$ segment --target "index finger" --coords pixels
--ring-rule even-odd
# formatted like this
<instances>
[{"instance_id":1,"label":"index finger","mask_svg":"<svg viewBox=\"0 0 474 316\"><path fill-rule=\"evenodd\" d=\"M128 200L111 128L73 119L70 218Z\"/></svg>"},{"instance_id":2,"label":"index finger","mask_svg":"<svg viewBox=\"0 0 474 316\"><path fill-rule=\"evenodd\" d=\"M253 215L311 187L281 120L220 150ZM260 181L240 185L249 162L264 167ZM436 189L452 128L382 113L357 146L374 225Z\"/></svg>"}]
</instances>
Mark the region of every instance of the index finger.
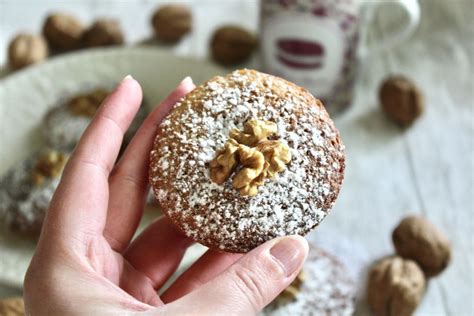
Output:
<instances>
[{"instance_id":1,"label":"index finger","mask_svg":"<svg viewBox=\"0 0 474 316\"><path fill-rule=\"evenodd\" d=\"M148 179L149 157L159 124L177 102L195 87L190 77L186 77L160 104L157 108L150 113L136 133L132 140L112 171L109 178L109 202L107 216L107 220L104 231L104 236L109 242L114 250L121 252L127 247L136 230L141 218L145 202L145 198L148 191Z\"/></svg>"},{"instance_id":2,"label":"index finger","mask_svg":"<svg viewBox=\"0 0 474 316\"><path fill-rule=\"evenodd\" d=\"M108 200L108 177L118 155L125 131L127 130L140 106L142 95L141 88L137 81L128 75L103 103L81 138L65 169L60 183L51 203L46 219L45 230L54 228L69 235L80 232L92 234L101 233L105 224Z\"/></svg>"}]
</instances>

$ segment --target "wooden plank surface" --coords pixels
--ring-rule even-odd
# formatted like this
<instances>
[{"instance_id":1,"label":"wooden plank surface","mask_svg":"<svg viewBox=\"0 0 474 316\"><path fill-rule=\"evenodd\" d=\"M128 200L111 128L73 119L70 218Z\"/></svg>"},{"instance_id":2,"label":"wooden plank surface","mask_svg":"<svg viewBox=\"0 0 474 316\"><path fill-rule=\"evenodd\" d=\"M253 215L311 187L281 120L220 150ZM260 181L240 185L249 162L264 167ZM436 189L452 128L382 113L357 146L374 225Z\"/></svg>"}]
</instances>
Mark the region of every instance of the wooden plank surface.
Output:
<instances>
[{"instance_id":1,"label":"wooden plank surface","mask_svg":"<svg viewBox=\"0 0 474 316\"><path fill-rule=\"evenodd\" d=\"M473 111L474 89L473 83L474 35L473 2L469 0L423 0L422 5L422 22L414 37L402 45L381 55L371 57L360 77L354 106L346 113L335 119L347 148L348 163L345 183L334 211L315 234L332 234L350 240L368 262L393 252L390 235L393 228L403 216L409 213L423 214L446 232L453 242L454 255L452 264L445 273L431 281L425 298L416 315L473 315L474 215ZM18 22L6 16L7 9L17 11L23 6L28 28L38 29L43 13L58 7L79 13L84 19L92 19L88 13L92 5L98 5L95 15L107 14L119 17L125 26L128 37L133 42L150 35L148 16L159 1L116 2L93 0L68 2L0 0L0 50L4 53L7 40L19 26ZM226 22L242 23L250 29L256 29L258 13L256 1L205 1L190 2L196 15L196 26L193 34L172 50L179 54L205 57L207 53L207 42L213 29L219 24ZM406 74L420 85L426 96L426 112L414 126L405 130L398 128L385 118L378 105L377 90L381 80L390 73ZM383 13L375 25L375 38L386 35L389 31ZM362 303L358 314L365 315L367 311ZM233 15L220 14L225 10ZM0 53L0 61L6 59Z\"/></svg>"},{"instance_id":2,"label":"wooden plank surface","mask_svg":"<svg viewBox=\"0 0 474 316\"><path fill-rule=\"evenodd\" d=\"M416 194L416 211L426 216L442 229L447 232L453 243L453 264L445 273L431 281L423 309L426 314L468 315L473 313L473 219L473 138L472 107L474 98L472 77L473 37L472 2L464 1L453 1L443 4L436 1L424 1L423 5L424 19L415 37L406 43L403 48L385 56L386 69L391 72L399 72L408 74L420 85L426 96L426 112L418 126L404 134L405 150Z\"/></svg>"}]
</instances>

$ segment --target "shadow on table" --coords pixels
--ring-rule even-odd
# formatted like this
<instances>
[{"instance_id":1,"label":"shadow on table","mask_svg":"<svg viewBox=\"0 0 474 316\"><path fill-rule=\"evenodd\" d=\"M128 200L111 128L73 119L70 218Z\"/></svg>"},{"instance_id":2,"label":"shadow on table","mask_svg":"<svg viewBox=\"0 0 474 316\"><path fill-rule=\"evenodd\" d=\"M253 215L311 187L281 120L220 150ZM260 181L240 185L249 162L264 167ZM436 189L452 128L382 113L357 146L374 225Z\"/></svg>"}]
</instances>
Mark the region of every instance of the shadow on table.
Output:
<instances>
[{"instance_id":1,"label":"shadow on table","mask_svg":"<svg viewBox=\"0 0 474 316\"><path fill-rule=\"evenodd\" d=\"M377 106L367 107L367 108L364 112L354 113L347 113L347 117L336 118L336 123L341 133L342 138L347 148L351 148L366 153L383 150L390 146L395 142L399 141L401 136L403 135L403 130L389 120Z\"/></svg>"},{"instance_id":2,"label":"shadow on table","mask_svg":"<svg viewBox=\"0 0 474 316\"><path fill-rule=\"evenodd\" d=\"M386 116L378 106L371 106L361 115L355 118L354 123L358 129L360 128L378 139L384 140L388 140L395 137L399 136L403 131L402 129L387 118Z\"/></svg>"}]
</instances>

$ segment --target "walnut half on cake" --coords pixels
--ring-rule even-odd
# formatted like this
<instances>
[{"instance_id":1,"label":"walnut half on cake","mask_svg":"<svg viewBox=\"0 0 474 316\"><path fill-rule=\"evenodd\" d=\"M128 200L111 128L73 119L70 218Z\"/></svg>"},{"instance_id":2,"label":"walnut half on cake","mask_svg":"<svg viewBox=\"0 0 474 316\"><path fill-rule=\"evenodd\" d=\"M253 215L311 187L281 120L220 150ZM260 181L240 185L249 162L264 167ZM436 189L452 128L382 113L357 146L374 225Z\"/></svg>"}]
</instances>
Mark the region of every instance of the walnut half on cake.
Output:
<instances>
[{"instance_id":1,"label":"walnut half on cake","mask_svg":"<svg viewBox=\"0 0 474 316\"><path fill-rule=\"evenodd\" d=\"M84 132L92 120L96 112L110 93L111 90L99 87L72 96L49 110L44 117L41 130L48 146L61 149L72 150L76 145ZM125 145L129 142L147 115L146 106L144 101L131 125L124 136Z\"/></svg>"},{"instance_id":2,"label":"walnut half on cake","mask_svg":"<svg viewBox=\"0 0 474 316\"><path fill-rule=\"evenodd\" d=\"M319 224L330 211L338 195L343 178L345 163L344 147L339 134L323 105L306 90L280 78L251 70L237 70L224 77L215 77L195 89L182 99L160 125L150 159L150 180L156 197L163 211L182 232L191 238L211 248L234 252L246 252L274 237L297 234L304 235Z\"/></svg>"}]
</instances>

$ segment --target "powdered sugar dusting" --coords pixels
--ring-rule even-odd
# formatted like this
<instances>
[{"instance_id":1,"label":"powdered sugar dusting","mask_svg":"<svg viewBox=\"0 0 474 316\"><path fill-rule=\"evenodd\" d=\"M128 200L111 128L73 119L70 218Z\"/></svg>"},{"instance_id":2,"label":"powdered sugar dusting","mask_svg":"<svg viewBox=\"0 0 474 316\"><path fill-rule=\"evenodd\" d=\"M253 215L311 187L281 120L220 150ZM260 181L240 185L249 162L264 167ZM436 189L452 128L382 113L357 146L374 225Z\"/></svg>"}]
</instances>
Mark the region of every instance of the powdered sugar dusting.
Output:
<instances>
[{"instance_id":1,"label":"powdered sugar dusting","mask_svg":"<svg viewBox=\"0 0 474 316\"><path fill-rule=\"evenodd\" d=\"M295 301L285 303L280 303L278 300L268 306L260 315L282 316L293 315L303 316L308 315L346 316L353 315L356 286L345 266L337 259L319 248L311 247L309 255L303 269L305 273L305 278Z\"/></svg>"},{"instance_id":2,"label":"powdered sugar dusting","mask_svg":"<svg viewBox=\"0 0 474 316\"><path fill-rule=\"evenodd\" d=\"M49 145L58 148L73 148L77 143L85 130L91 121L91 118L87 116L80 116L72 114L66 106L62 105L52 109L45 118L43 132L45 138Z\"/></svg>"},{"instance_id":3,"label":"powdered sugar dusting","mask_svg":"<svg viewBox=\"0 0 474 316\"><path fill-rule=\"evenodd\" d=\"M50 147L69 150L73 149L92 120L92 117L81 115L77 115L71 112L68 106L69 99L65 103L60 103L49 111L44 118L41 131L45 140ZM142 105L125 135L125 140L126 142L130 141L134 134L136 132L147 115L146 106Z\"/></svg>"},{"instance_id":4,"label":"powdered sugar dusting","mask_svg":"<svg viewBox=\"0 0 474 316\"><path fill-rule=\"evenodd\" d=\"M343 145L338 140L339 135L324 109L318 106L313 98L278 78L251 71L235 71L226 77L216 77L203 86L199 87L176 105L173 112L162 123L151 156L150 178L156 197L163 208L184 233L206 245L232 251L246 251L274 237L292 234L304 235L324 218L332 206L338 193L344 167ZM250 119L268 120L276 123L278 129L277 138L289 146L292 158L286 169L273 179L266 181L255 198L242 196L231 185L232 177L221 186L210 181L208 165L217 150L223 147L232 128L243 129L243 124Z\"/></svg>"},{"instance_id":5,"label":"powdered sugar dusting","mask_svg":"<svg viewBox=\"0 0 474 316\"><path fill-rule=\"evenodd\" d=\"M51 199L59 183L60 178L45 178L44 183L36 186L31 180L31 174L41 153L36 152L30 157L16 165L3 176L0 180L0 220L11 230L29 235L39 235L43 221L47 211ZM48 148L43 151L47 152Z\"/></svg>"}]
</instances>

